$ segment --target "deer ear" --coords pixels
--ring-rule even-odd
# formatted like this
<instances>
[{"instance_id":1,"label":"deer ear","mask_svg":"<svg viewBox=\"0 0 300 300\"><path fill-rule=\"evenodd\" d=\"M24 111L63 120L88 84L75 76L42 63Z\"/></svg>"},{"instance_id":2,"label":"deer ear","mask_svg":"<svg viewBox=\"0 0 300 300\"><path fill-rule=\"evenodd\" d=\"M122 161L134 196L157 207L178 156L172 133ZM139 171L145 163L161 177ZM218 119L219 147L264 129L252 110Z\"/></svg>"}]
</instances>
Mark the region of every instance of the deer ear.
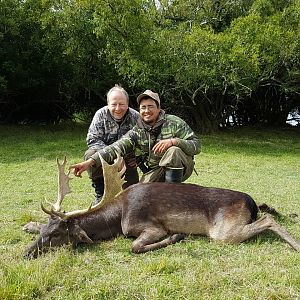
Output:
<instances>
[{"instance_id":1,"label":"deer ear","mask_svg":"<svg viewBox=\"0 0 300 300\"><path fill-rule=\"evenodd\" d=\"M74 235L77 241L77 243L85 243L92 244L93 242L88 236L86 232L77 225L76 224L76 228L74 234Z\"/></svg>"}]
</instances>

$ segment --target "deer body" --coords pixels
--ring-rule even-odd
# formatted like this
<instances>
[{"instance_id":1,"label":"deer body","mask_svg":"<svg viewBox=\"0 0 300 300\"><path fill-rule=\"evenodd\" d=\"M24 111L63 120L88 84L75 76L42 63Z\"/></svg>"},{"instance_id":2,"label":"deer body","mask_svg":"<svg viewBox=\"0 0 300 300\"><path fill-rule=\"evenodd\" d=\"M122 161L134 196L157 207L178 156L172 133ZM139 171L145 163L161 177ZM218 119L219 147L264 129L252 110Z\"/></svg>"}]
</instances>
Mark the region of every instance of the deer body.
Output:
<instances>
[{"instance_id":1,"label":"deer body","mask_svg":"<svg viewBox=\"0 0 300 300\"><path fill-rule=\"evenodd\" d=\"M59 209L65 194L70 193L68 174L63 173L66 159L62 165L58 163L59 171L59 194L57 202L49 210L42 208L50 216L48 224L42 226L39 237L27 250L25 254L28 257L34 257L51 247L71 243L75 246L79 243L92 243L114 237L121 234L136 238L132 244L132 252L141 253L165 247L182 239L188 234L205 235L214 240L229 243L240 243L266 230L271 230L277 234L297 251L300 252L300 244L280 225L268 213L257 220L258 207L255 202L248 194L227 189L203 187L195 184L153 182L155 183L139 183L122 190L122 181L116 179L115 173L122 175L124 170L118 171L121 164L119 160L111 166L102 161L104 173L107 177L107 170L113 169L111 181L107 181L105 185L114 187L114 194L111 190L104 193L104 199L98 204L87 209L64 213Z\"/></svg>"},{"instance_id":2,"label":"deer body","mask_svg":"<svg viewBox=\"0 0 300 300\"><path fill-rule=\"evenodd\" d=\"M158 249L174 243L190 234L203 235L207 236L216 241L228 243L239 243L256 235L268 229L276 233L294 248L295 250L300 251L300 244L282 227L269 215L265 215L257 220L258 207L253 199L247 194L241 192L219 188L212 188L204 187L192 184L156 183L140 183L126 189L119 197L122 198L123 205L122 214L122 231L124 235L129 236L136 237L132 246L132 251L136 253L140 253Z\"/></svg>"},{"instance_id":3,"label":"deer body","mask_svg":"<svg viewBox=\"0 0 300 300\"><path fill-rule=\"evenodd\" d=\"M70 242L75 245L80 242L91 243L115 237L121 234L136 238L132 245L132 252L139 253L154 250L176 242L188 234L205 235L214 240L229 243L239 243L263 231L270 229L278 234L298 251L300 251L300 245L270 216L266 215L256 221L258 210L256 203L249 195L241 192L225 189L204 187L192 184L156 183L140 183L129 187L116 197L115 201L96 211L72 218L65 221L58 217L53 218L41 231L41 237L31 247L30 253L35 249L43 250L50 246L60 245ZM46 236L58 234L53 229L56 225L58 229L62 223L65 227L63 230L65 234L60 231L61 240L56 245L54 240L51 245L46 243ZM76 225L85 233L88 238L76 236ZM37 243L40 240L45 240L44 244ZM47 232L47 226L53 230Z\"/></svg>"},{"instance_id":4,"label":"deer body","mask_svg":"<svg viewBox=\"0 0 300 300\"><path fill-rule=\"evenodd\" d=\"M258 209L255 203L250 196L240 192L223 189L209 188L191 184L149 183L144 183L125 190L121 196L124 202L123 207L122 228L125 235L138 237L141 233L151 227L157 229L164 230L168 233L177 233L206 235L216 239L222 239L222 232L238 225L236 224L244 225L256 219Z\"/></svg>"}]
</instances>

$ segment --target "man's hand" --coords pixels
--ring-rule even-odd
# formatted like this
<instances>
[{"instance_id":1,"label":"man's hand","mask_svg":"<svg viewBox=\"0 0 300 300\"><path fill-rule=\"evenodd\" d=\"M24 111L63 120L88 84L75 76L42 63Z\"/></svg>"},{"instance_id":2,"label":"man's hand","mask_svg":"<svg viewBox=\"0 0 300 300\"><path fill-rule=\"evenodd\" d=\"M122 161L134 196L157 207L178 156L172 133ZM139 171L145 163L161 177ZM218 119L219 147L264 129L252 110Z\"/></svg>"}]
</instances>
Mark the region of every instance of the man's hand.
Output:
<instances>
[{"instance_id":1,"label":"man's hand","mask_svg":"<svg viewBox=\"0 0 300 300\"><path fill-rule=\"evenodd\" d=\"M172 146L176 146L177 144L177 140L175 138L171 138L171 139L162 140L155 144L152 149L154 152L154 154L161 154L165 152L166 152L166 150Z\"/></svg>"},{"instance_id":2,"label":"man's hand","mask_svg":"<svg viewBox=\"0 0 300 300\"><path fill-rule=\"evenodd\" d=\"M74 169L73 170L72 173L77 177L82 177L81 174L95 164L94 160L90 158L86 161L76 164L70 166L69 169L70 170Z\"/></svg>"}]
</instances>

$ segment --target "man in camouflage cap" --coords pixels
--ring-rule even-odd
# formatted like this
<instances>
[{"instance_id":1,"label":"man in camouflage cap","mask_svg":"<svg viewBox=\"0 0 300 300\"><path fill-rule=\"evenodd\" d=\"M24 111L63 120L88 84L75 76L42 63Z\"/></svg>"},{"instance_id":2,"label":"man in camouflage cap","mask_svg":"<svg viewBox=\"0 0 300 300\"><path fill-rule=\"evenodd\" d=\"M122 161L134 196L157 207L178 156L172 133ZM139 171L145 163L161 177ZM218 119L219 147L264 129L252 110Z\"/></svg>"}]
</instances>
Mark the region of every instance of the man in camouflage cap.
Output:
<instances>
[{"instance_id":1,"label":"man in camouflage cap","mask_svg":"<svg viewBox=\"0 0 300 300\"><path fill-rule=\"evenodd\" d=\"M186 122L177 116L166 114L160 107L160 99L158 94L147 90L137 97L141 117L137 122L137 124L120 139L114 143L102 149L93 155L87 161L70 166L76 176L80 176L83 171L90 169L102 167L99 156L100 155L108 162L112 162L119 152L123 157L133 149L143 172L140 182L152 182L156 181L177 182L181 182L190 177L194 168L194 156L200 152L200 141Z\"/></svg>"}]
</instances>

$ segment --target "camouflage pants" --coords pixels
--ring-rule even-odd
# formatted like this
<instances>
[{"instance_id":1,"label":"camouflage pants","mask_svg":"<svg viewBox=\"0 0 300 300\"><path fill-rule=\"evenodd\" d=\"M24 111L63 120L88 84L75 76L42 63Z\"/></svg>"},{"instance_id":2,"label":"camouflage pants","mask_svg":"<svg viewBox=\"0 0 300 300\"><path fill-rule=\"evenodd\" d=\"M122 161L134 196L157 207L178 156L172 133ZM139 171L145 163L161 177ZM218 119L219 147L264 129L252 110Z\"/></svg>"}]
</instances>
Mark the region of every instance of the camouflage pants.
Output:
<instances>
[{"instance_id":1,"label":"camouflage pants","mask_svg":"<svg viewBox=\"0 0 300 300\"><path fill-rule=\"evenodd\" d=\"M139 182L139 177L138 172L136 167L133 168L126 165L126 169L125 176L124 178L126 182L123 185L123 189L127 188L129 186L138 182ZM99 178L103 178L103 174L102 167L98 168L93 167L88 170L87 170L89 177L91 180L95 180ZM91 156L97 152L97 150L93 149L89 149L85 152L84 156L84 160L86 160L90 158Z\"/></svg>"},{"instance_id":2,"label":"camouflage pants","mask_svg":"<svg viewBox=\"0 0 300 300\"><path fill-rule=\"evenodd\" d=\"M146 173L141 176L140 182L165 182L165 168L184 168L183 181L184 181L190 177L192 173L194 168L194 164L193 157L187 155L178 147L172 145L165 153L162 157L159 163L159 166Z\"/></svg>"}]
</instances>

